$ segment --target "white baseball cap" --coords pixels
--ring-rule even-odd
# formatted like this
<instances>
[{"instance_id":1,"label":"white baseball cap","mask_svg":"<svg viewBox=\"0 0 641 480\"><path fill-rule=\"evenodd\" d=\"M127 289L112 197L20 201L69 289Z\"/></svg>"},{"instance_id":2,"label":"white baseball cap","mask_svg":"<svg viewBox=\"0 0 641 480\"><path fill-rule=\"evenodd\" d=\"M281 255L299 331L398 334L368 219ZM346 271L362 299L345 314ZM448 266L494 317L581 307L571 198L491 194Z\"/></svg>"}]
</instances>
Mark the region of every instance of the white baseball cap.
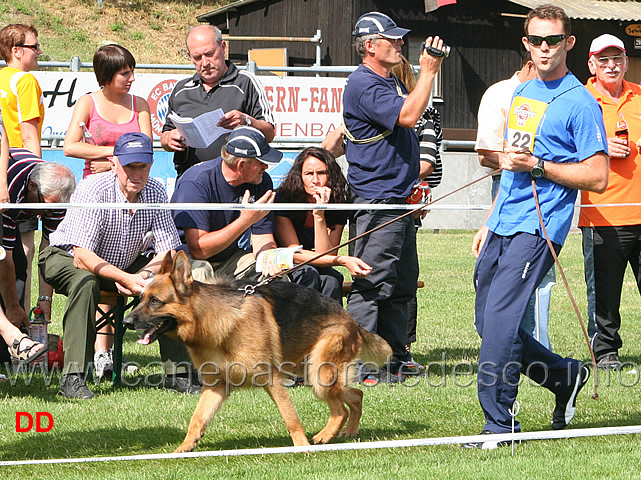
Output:
<instances>
[{"instance_id":1,"label":"white baseball cap","mask_svg":"<svg viewBox=\"0 0 641 480\"><path fill-rule=\"evenodd\" d=\"M625 54L626 50L624 44L619 38L613 35L609 34L603 34L592 41L589 52L590 56L598 54L607 48L612 47L622 50Z\"/></svg>"}]
</instances>

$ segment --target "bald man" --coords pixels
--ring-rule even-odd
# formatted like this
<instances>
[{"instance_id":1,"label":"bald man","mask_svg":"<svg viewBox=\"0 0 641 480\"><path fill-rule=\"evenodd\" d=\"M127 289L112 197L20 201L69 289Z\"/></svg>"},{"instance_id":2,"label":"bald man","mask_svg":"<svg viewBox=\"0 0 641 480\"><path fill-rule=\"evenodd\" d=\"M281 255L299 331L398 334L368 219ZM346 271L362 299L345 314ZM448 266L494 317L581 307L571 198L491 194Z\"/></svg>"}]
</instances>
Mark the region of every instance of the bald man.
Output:
<instances>
[{"instance_id":1,"label":"bald man","mask_svg":"<svg viewBox=\"0 0 641 480\"><path fill-rule=\"evenodd\" d=\"M177 83L169 99L168 106L168 113L173 112L180 116L194 118L217 109L221 108L225 114L218 125L229 129L244 125L251 126L261 131L269 143L274 139L274 120L263 87L254 75L246 71L239 71L232 62L226 60L227 46L219 29L211 25L201 25L190 30L186 37L186 47L190 58L197 72L190 78ZM218 158L226 136L222 136L206 148L193 148L187 145L171 120L167 117L161 137L161 144L165 150L174 152L174 162L178 175L182 175L187 168L198 163Z\"/></svg>"}]
</instances>

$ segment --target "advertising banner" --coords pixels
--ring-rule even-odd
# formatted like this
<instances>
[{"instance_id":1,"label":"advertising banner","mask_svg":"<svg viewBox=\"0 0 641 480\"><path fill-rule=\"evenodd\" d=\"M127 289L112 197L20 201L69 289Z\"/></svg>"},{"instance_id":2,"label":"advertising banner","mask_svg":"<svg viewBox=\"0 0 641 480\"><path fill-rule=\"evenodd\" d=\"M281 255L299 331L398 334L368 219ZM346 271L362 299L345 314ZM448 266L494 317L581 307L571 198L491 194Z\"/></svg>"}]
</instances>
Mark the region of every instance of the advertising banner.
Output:
<instances>
[{"instance_id":1,"label":"advertising banner","mask_svg":"<svg viewBox=\"0 0 641 480\"><path fill-rule=\"evenodd\" d=\"M275 118L276 142L296 139L296 143L319 142L331 131L342 123L342 96L346 78L295 77L259 76ZM70 122L74 106L80 96L99 89L93 72L54 72L34 71L43 91L45 108L45 116L42 133L43 137L64 137ZM136 79L132 86L131 93L146 99L150 106L152 126L155 136L160 136L168 110L169 97L176 83L192 75L175 73L164 74L146 73L136 73ZM155 161L150 175L164 182L170 195L173 191L176 176L170 152L158 151L155 155ZM83 160L66 158L60 150L46 150L42 152L46 160L67 164L81 179ZM297 151L285 152L285 161L268 169L276 186L289 169Z\"/></svg>"},{"instance_id":2,"label":"advertising banner","mask_svg":"<svg viewBox=\"0 0 641 480\"><path fill-rule=\"evenodd\" d=\"M305 139L322 140L332 130L341 123L342 99L346 78L297 77L259 76L276 121L276 136L285 139ZM74 105L81 95L98 90L98 86L93 72L45 72L37 71L33 73L39 81L43 91L46 110L42 136L64 136L68 127ZM185 74L170 74L136 73L136 79L130 92L146 99L150 105L153 128L155 135L160 135L167 113L167 105L170 94L177 81L190 76Z\"/></svg>"}]
</instances>

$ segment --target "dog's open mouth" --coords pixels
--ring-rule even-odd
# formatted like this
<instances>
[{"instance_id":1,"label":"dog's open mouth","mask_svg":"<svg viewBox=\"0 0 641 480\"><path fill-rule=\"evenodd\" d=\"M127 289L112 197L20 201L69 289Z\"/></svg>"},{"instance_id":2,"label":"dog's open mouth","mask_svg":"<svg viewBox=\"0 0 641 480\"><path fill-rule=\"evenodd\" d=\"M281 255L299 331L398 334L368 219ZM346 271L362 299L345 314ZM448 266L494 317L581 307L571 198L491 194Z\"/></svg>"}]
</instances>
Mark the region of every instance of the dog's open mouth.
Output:
<instances>
[{"instance_id":1,"label":"dog's open mouth","mask_svg":"<svg viewBox=\"0 0 641 480\"><path fill-rule=\"evenodd\" d=\"M171 317L166 317L159 320L159 322L143 332L137 343L144 345L148 345L155 341L160 335L177 327L175 318Z\"/></svg>"}]
</instances>

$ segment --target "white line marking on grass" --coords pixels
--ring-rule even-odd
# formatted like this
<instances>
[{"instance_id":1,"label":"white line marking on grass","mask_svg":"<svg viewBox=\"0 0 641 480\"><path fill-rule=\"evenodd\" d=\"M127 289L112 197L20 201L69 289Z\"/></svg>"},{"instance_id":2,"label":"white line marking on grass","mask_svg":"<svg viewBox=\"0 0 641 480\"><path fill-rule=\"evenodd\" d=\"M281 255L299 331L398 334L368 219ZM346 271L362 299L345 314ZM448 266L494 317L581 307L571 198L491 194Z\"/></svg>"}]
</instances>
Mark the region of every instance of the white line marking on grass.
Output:
<instances>
[{"instance_id":1,"label":"white line marking on grass","mask_svg":"<svg viewBox=\"0 0 641 480\"><path fill-rule=\"evenodd\" d=\"M9 461L0 462L0 466L37 465L44 464L86 463L99 462L149 460L236 456L255 455L266 455L296 453L310 453L330 451L400 448L480 442L489 440L486 434L469 436L447 437L403 440L387 441L346 443L297 447L284 447L228 450L182 453L153 454L124 456L73 458ZM606 427L555 431L527 432L498 434L492 436L492 441L531 440L539 440L634 434L641 433L641 426Z\"/></svg>"}]
</instances>

